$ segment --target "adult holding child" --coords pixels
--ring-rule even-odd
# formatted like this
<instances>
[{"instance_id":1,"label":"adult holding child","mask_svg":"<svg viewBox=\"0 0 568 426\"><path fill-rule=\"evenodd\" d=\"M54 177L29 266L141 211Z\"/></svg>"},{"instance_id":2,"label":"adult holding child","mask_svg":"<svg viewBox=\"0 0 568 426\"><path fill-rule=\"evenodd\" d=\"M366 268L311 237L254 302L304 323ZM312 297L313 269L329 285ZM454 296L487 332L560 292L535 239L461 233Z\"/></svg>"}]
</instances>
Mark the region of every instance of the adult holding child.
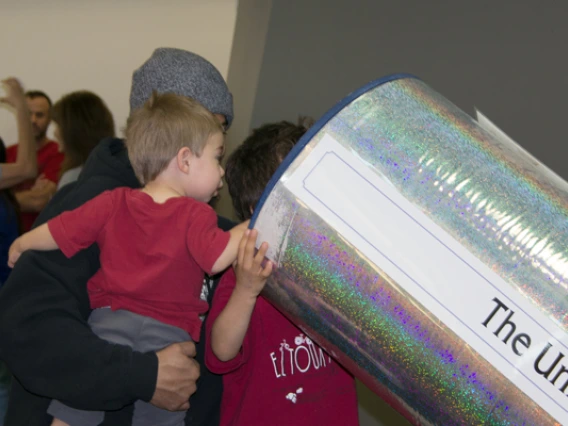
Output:
<instances>
[{"instance_id":1,"label":"adult holding child","mask_svg":"<svg viewBox=\"0 0 568 426\"><path fill-rule=\"evenodd\" d=\"M200 298L205 273L212 275L223 272L236 261L238 245L247 226L248 220L226 232L218 227L216 214L208 202L217 195L222 185L224 170L220 163L224 150L223 128L215 117L196 101L179 95L154 93L148 102L129 116L125 133L128 157L137 177L143 185L142 189L122 187L102 193L76 209L63 213L19 237L10 248L9 265L13 266L25 250L60 250L69 258L96 242L100 250L101 268L87 283L92 313L89 318L89 325L96 334L110 342L129 345L139 351L160 350L172 342L200 341L201 317L208 311L208 303ZM51 426L97 426L105 417L103 412L77 410L53 401L48 411L55 419ZM163 410L142 401L136 401L133 422L137 426L183 425L186 413Z\"/></svg>"},{"instance_id":2,"label":"adult holding child","mask_svg":"<svg viewBox=\"0 0 568 426\"><path fill-rule=\"evenodd\" d=\"M190 409L185 418L186 425L215 424L219 416L220 379L208 374L202 367L199 383L200 367L195 359L196 347L193 342L176 343L156 352L137 352L129 347L106 342L93 333L87 322L90 311L86 283L100 267L98 247L93 245L68 259L59 251L23 253L0 296L0 358L4 359L17 379L14 383L6 421L8 425L49 425L52 419L47 413L48 406L54 397L72 408L107 411L102 425L131 425L133 402L141 400L171 411ZM170 92L197 100L227 128L233 119L232 97L221 75L213 65L198 55L178 49L160 48L133 74L130 102L131 111L138 109L149 99L154 90L160 93ZM67 185L58 192L37 220L41 224L63 212L80 206L104 191L121 187L139 188L140 184L131 167L123 140L109 138L99 143L89 157L77 182ZM189 398L199 386L199 390L189 403ZM198 358L204 354L198 349Z\"/></svg>"}]
</instances>

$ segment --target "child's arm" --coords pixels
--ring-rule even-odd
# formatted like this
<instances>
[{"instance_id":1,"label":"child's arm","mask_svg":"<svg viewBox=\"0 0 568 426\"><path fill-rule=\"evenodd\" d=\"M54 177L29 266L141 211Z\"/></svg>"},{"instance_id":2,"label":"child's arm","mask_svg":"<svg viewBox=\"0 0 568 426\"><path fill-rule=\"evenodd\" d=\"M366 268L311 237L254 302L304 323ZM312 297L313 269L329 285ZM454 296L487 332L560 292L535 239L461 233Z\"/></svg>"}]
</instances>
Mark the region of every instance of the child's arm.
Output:
<instances>
[{"instance_id":1,"label":"child's arm","mask_svg":"<svg viewBox=\"0 0 568 426\"><path fill-rule=\"evenodd\" d=\"M211 348L216 357L222 361L229 361L237 355L241 347L248 328L256 300L272 271L272 264L269 260L263 268L262 264L268 247L267 243L263 243L255 256L255 246L257 235L257 230L247 230L244 234L238 247L238 257L235 269L237 280L235 288L227 304L215 321L211 330Z\"/></svg>"},{"instance_id":2,"label":"child's arm","mask_svg":"<svg viewBox=\"0 0 568 426\"><path fill-rule=\"evenodd\" d=\"M9 256L8 265L13 268L22 253L27 250L40 250L44 251L51 250L55 250L59 248L50 231L49 230L47 223L46 223L24 234L16 239L9 248Z\"/></svg>"},{"instance_id":3,"label":"child's arm","mask_svg":"<svg viewBox=\"0 0 568 426\"><path fill-rule=\"evenodd\" d=\"M214 264L211 271L211 275L214 275L224 270L234 263L237 257L237 252L244 233L248 227L250 220L248 220L238 225L237 225L230 230L230 238L228 243L224 250Z\"/></svg>"}]
</instances>

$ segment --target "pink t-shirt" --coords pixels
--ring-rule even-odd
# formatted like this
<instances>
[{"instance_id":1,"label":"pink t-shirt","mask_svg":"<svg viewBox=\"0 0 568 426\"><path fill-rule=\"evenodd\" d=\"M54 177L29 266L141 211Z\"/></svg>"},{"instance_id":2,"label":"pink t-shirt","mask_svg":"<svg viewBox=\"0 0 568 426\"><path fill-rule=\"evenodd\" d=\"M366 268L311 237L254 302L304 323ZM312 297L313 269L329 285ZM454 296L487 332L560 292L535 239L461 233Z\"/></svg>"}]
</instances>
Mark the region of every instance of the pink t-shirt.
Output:
<instances>
[{"instance_id":1,"label":"pink t-shirt","mask_svg":"<svg viewBox=\"0 0 568 426\"><path fill-rule=\"evenodd\" d=\"M289 425L300 426L329 425L358 426L358 408L354 378L308 338L293 324L262 297L258 297L240 353L233 359L227 362L220 361L213 353L209 344L212 325L229 300L236 283L235 273L231 268L222 277L215 294L207 321L208 342L205 359L207 367L214 373L223 374L224 387L221 411L221 426L236 425L254 426L259 425Z\"/></svg>"},{"instance_id":2,"label":"pink t-shirt","mask_svg":"<svg viewBox=\"0 0 568 426\"><path fill-rule=\"evenodd\" d=\"M74 210L63 213L48 222L48 226L61 251L68 257L96 242L99 246L101 267L88 282L88 292L92 309L109 306L114 310L123 309L185 329L194 340L198 342L201 323L199 316L208 310L207 303L200 298L204 272L208 273L227 245L230 235L217 227L217 215L208 204L186 197L172 198L162 204L155 203L149 195L137 189L120 188L110 191L106 191Z\"/></svg>"}]
</instances>

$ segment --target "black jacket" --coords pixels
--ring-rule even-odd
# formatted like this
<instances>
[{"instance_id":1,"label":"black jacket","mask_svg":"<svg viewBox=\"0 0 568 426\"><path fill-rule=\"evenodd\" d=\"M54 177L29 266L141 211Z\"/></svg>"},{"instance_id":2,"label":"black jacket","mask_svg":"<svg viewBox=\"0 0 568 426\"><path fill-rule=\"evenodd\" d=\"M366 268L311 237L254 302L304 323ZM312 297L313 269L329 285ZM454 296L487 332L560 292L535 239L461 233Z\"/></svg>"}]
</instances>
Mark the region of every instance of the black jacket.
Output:
<instances>
[{"instance_id":1,"label":"black jacket","mask_svg":"<svg viewBox=\"0 0 568 426\"><path fill-rule=\"evenodd\" d=\"M149 401L154 393L157 376L157 358L155 354L134 352L131 348L106 342L94 335L87 324L90 308L86 287L87 280L99 269L98 248L96 244L68 259L60 251L40 252L24 252L0 293L0 359L5 361L15 377L5 426L48 426L51 418L46 412L51 397L76 408L107 411L103 425L129 425L133 402L138 399ZM66 186L57 193L35 222L35 227L64 211L73 209L106 190L122 186L140 187L129 162L121 139L106 139L100 143L90 156L77 182ZM222 387L221 378L208 372L203 363L204 342L203 338L197 348L201 371L197 392L190 401L191 407L186 418L188 425L218 425ZM233 225L228 221L220 219L220 226L224 228Z\"/></svg>"}]
</instances>

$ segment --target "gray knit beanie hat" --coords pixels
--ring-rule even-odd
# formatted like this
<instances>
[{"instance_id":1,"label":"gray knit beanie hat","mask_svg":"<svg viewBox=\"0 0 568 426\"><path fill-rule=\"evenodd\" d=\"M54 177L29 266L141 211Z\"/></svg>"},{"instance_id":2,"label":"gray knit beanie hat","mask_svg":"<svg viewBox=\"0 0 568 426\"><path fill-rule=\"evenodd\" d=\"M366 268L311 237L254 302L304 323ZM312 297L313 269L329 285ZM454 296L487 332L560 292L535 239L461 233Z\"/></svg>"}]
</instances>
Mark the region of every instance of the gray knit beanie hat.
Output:
<instances>
[{"instance_id":1,"label":"gray knit beanie hat","mask_svg":"<svg viewBox=\"0 0 568 426\"><path fill-rule=\"evenodd\" d=\"M202 57L189 51L173 48L157 48L146 62L133 73L130 100L131 112L142 106L150 97L153 90L162 93L171 92L195 99L211 112L225 116L227 123L227 128L231 125L233 118L233 100L226 83L217 69L208 61Z\"/></svg>"}]
</instances>

